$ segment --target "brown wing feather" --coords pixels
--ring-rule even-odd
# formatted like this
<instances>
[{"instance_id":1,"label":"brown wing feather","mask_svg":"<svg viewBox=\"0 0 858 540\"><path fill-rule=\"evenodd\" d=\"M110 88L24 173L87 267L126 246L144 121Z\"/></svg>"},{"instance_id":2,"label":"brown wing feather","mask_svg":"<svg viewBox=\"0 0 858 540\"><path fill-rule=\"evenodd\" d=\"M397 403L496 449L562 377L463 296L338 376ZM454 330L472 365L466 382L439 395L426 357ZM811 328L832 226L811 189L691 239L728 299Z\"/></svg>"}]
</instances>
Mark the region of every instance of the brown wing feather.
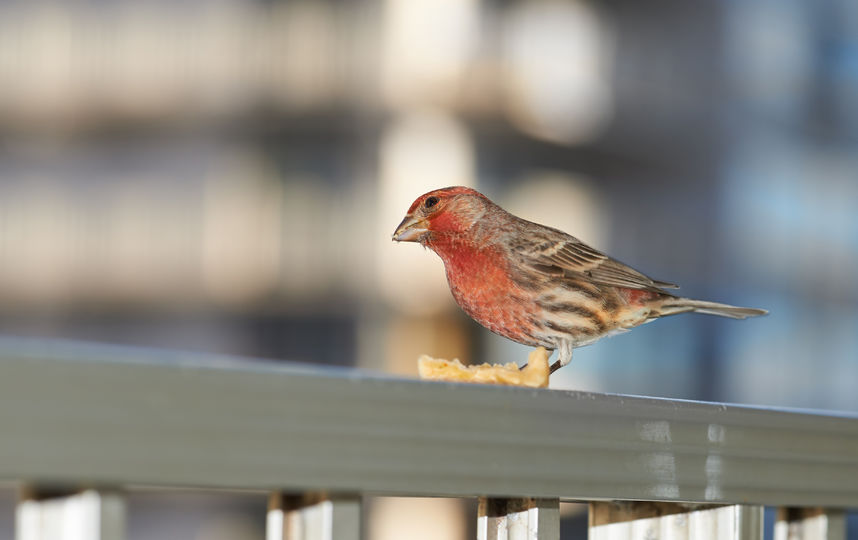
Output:
<instances>
[{"instance_id":1,"label":"brown wing feather","mask_svg":"<svg viewBox=\"0 0 858 540\"><path fill-rule=\"evenodd\" d=\"M537 271L554 276L563 276L588 279L599 284L635 289L656 290L663 288L677 288L675 284L654 280L561 231L545 227L545 234L536 245L532 244L515 246L512 250L522 258L521 262Z\"/></svg>"}]
</instances>

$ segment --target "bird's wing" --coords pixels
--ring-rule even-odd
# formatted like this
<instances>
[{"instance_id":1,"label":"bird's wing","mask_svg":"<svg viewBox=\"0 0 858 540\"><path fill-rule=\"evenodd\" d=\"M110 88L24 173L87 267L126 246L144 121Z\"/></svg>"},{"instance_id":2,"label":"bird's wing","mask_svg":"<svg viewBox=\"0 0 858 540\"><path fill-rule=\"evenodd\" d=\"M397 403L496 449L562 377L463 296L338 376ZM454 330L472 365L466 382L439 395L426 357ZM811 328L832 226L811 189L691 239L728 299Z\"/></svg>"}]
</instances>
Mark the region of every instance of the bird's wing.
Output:
<instances>
[{"instance_id":1,"label":"bird's wing","mask_svg":"<svg viewBox=\"0 0 858 540\"><path fill-rule=\"evenodd\" d=\"M587 279L600 284L635 289L656 290L662 288L678 288L676 284L654 280L593 248L573 237L554 229L549 229L540 241L526 245L513 246L513 252L522 258L521 262L537 271L548 275L581 278Z\"/></svg>"}]
</instances>

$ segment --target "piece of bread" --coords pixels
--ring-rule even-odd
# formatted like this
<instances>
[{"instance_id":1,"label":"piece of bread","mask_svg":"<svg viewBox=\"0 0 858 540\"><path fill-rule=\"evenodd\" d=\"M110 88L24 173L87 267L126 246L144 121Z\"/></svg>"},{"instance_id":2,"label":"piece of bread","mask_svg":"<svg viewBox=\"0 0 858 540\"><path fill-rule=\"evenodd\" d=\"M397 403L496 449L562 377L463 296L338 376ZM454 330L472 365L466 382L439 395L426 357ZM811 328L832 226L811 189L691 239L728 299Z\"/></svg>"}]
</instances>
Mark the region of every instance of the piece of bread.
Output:
<instances>
[{"instance_id":1,"label":"piece of bread","mask_svg":"<svg viewBox=\"0 0 858 540\"><path fill-rule=\"evenodd\" d=\"M544 388L548 386L549 376L548 351L541 347L530 353L527 366L520 370L515 363L489 365L485 363L478 366L465 366L457 358L451 361L443 359L436 359L426 355L421 356L418 361L419 374L421 379L474 383L510 385Z\"/></svg>"}]
</instances>

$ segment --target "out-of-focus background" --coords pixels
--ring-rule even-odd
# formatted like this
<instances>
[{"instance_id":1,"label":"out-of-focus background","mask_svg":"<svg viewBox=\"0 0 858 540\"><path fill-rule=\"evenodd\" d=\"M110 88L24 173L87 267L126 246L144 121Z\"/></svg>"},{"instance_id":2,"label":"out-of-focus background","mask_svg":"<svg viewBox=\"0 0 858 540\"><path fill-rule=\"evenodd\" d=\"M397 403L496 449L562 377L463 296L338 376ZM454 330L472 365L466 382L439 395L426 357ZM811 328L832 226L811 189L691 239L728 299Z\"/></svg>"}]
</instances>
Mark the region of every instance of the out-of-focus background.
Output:
<instances>
[{"instance_id":1,"label":"out-of-focus background","mask_svg":"<svg viewBox=\"0 0 858 540\"><path fill-rule=\"evenodd\" d=\"M528 349L492 335L462 315L448 293L440 259L416 245L391 243L390 235L413 199L432 188L461 184L476 187L515 214L568 231L654 277L679 283L689 296L770 309L771 316L741 322L697 315L671 318L577 351L572 365L554 376L553 387L785 406L858 410L858 7L853 0L798 1L558 0L156 1L102 1L0 3L0 333L197 350L351 366L414 375L419 353L475 361L525 361ZM191 506L167 520L145 493L131 510L131 538L257 538L261 532L203 496L172 494ZM391 523L420 501L378 499L370 538L397 538ZM464 538L454 501L434 501L419 508L441 508L427 538ZM0 520L10 532L12 496Z\"/></svg>"}]
</instances>

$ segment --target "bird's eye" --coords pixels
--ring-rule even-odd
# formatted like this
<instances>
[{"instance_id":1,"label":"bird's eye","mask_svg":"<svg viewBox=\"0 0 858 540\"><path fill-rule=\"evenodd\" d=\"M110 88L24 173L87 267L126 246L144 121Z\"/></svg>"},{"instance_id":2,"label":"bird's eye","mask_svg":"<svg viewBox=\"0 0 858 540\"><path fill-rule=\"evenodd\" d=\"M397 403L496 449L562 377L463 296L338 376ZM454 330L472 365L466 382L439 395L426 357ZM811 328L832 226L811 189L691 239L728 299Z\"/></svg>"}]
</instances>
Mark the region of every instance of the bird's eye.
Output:
<instances>
[{"instance_id":1,"label":"bird's eye","mask_svg":"<svg viewBox=\"0 0 858 540\"><path fill-rule=\"evenodd\" d=\"M428 198L427 198L424 203L424 207L428 209L434 207L439 201L438 197L432 196Z\"/></svg>"}]
</instances>

